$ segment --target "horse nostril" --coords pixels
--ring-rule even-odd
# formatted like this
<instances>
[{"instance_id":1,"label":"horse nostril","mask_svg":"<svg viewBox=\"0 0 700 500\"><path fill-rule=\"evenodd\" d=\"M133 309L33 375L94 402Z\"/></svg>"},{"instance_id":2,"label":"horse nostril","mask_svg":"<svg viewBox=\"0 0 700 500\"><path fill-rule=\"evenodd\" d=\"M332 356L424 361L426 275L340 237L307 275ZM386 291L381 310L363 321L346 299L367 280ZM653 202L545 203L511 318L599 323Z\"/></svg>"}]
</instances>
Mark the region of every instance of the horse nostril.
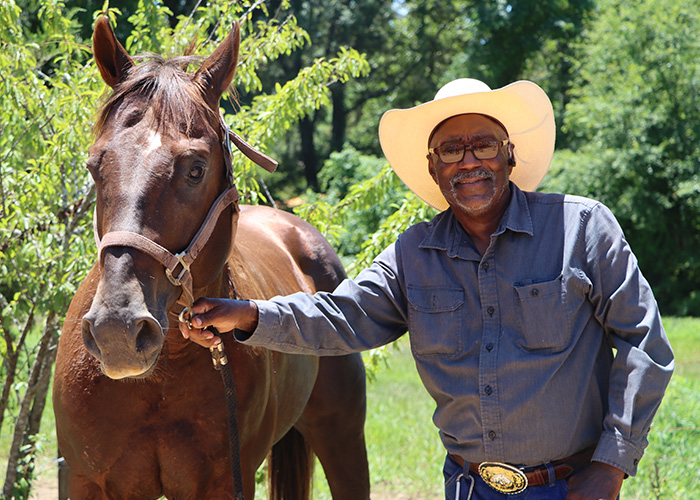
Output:
<instances>
[{"instance_id":1,"label":"horse nostril","mask_svg":"<svg viewBox=\"0 0 700 500\"><path fill-rule=\"evenodd\" d=\"M142 318L136 326L138 332L135 339L135 347L137 352L142 353L148 353L156 349L161 349L163 338L163 330L158 321L153 318Z\"/></svg>"},{"instance_id":2,"label":"horse nostril","mask_svg":"<svg viewBox=\"0 0 700 500\"><path fill-rule=\"evenodd\" d=\"M95 339L93 332L93 323L92 319L86 316L82 320L81 325L82 333L82 337L84 345L88 352L100 360L100 349Z\"/></svg>"}]
</instances>

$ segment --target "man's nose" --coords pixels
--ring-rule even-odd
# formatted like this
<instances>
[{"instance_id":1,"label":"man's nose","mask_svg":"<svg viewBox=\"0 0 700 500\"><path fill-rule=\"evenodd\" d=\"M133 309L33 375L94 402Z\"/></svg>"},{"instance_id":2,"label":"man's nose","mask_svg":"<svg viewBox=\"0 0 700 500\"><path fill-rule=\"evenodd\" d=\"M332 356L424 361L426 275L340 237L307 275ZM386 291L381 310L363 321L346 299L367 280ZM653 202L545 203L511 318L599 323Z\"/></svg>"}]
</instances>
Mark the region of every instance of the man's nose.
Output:
<instances>
[{"instance_id":1,"label":"man's nose","mask_svg":"<svg viewBox=\"0 0 700 500\"><path fill-rule=\"evenodd\" d=\"M463 157L458 163L458 167L462 168L466 168L468 169L477 167L482 165L482 161L476 157L471 149L465 149Z\"/></svg>"}]
</instances>

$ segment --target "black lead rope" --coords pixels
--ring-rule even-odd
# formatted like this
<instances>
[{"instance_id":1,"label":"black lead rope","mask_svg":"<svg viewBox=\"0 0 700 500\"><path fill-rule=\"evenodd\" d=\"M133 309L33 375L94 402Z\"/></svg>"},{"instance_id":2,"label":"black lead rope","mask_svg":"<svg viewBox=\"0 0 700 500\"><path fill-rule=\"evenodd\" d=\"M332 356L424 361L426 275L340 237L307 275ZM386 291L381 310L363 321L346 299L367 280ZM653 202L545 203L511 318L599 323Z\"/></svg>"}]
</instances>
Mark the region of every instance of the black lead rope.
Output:
<instances>
[{"instance_id":1,"label":"black lead rope","mask_svg":"<svg viewBox=\"0 0 700 500\"><path fill-rule=\"evenodd\" d=\"M210 351L214 368L221 373L224 386L227 414L227 424L228 428L230 456L233 484L235 495L235 500L244 500L242 477L242 470L240 458L240 443L238 427L237 400L233 378L224 349L223 340L216 346L210 347ZM191 317L190 308L186 307L179 314L179 321L186 324L190 329L194 328L190 321ZM220 333L213 327L207 328L215 335L220 337Z\"/></svg>"},{"instance_id":2,"label":"black lead rope","mask_svg":"<svg viewBox=\"0 0 700 500\"><path fill-rule=\"evenodd\" d=\"M214 368L221 373L224 386L227 411L227 417L231 465L235 495L235 500L244 500L243 486L242 481L242 469L240 459L240 442L238 429L237 400L233 378L224 349L223 341L216 346L210 348ZM218 332L213 331L218 337Z\"/></svg>"}]
</instances>

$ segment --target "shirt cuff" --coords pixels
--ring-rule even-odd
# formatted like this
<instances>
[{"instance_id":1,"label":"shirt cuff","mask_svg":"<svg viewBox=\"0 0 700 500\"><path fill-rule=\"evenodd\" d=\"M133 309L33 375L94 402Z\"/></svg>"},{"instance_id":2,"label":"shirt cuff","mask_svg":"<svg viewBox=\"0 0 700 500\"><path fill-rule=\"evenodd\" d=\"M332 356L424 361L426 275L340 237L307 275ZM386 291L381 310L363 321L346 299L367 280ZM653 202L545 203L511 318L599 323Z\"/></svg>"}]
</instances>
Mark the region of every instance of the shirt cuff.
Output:
<instances>
[{"instance_id":1,"label":"shirt cuff","mask_svg":"<svg viewBox=\"0 0 700 500\"><path fill-rule=\"evenodd\" d=\"M233 335L236 341L253 345L259 345L255 340L265 336L260 334L270 330L279 329L279 320L276 314L266 313L265 302L254 300L250 300L256 304L258 312L258 322L254 331L248 331L237 329L233 329Z\"/></svg>"},{"instance_id":2,"label":"shirt cuff","mask_svg":"<svg viewBox=\"0 0 700 500\"><path fill-rule=\"evenodd\" d=\"M621 436L608 432L604 432L597 446L594 454L591 460L602 462L613 466L621 470L630 476L636 475L639 462L643 454L644 450Z\"/></svg>"}]
</instances>

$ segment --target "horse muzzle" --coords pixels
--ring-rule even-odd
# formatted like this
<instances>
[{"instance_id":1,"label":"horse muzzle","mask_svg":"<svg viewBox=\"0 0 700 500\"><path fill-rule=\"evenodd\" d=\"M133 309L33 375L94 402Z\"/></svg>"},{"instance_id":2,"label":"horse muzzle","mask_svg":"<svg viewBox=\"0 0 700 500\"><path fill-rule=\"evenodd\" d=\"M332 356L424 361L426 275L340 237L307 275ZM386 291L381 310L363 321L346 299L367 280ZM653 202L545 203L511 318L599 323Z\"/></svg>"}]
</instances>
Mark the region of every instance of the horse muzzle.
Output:
<instances>
[{"instance_id":1,"label":"horse muzzle","mask_svg":"<svg viewBox=\"0 0 700 500\"><path fill-rule=\"evenodd\" d=\"M82 320L82 332L83 342L88 352L100 362L101 369L106 376L113 379L136 378L146 378L154 371L165 339L163 327L149 312L133 313L127 309L115 315L102 314L99 308L93 307Z\"/></svg>"}]
</instances>

